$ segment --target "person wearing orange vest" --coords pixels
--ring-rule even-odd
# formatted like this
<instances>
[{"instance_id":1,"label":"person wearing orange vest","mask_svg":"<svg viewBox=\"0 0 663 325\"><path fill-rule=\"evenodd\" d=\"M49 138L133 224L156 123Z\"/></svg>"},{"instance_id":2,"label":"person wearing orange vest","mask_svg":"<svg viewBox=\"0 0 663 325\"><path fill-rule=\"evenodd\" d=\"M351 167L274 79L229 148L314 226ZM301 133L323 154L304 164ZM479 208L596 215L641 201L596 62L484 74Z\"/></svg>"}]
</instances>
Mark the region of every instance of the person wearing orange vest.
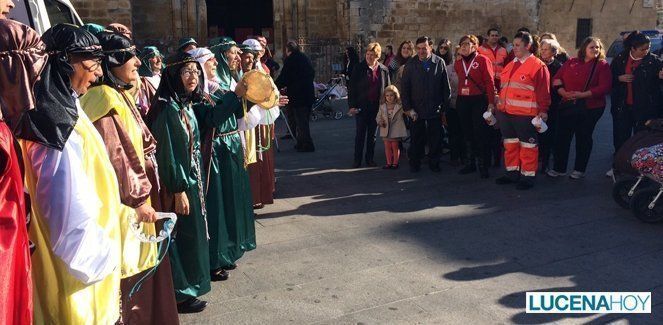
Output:
<instances>
[{"instance_id":1,"label":"person wearing orange vest","mask_svg":"<svg viewBox=\"0 0 663 325\"><path fill-rule=\"evenodd\" d=\"M501 75L502 87L499 94L498 103L499 114L498 119L503 138L506 174L496 180L497 185L517 183L516 189L523 190L531 188L534 184L533 180L536 174L538 161L537 129L532 122L533 118L539 116L542 120L547 120L547 111L551 102L550 91L550 74L545 64L530 52L533 42L532 35L526 32L518 32L513 41L515 59L505 67Z\"/></svg>"},{"instance_id":2,"label":"person wearing orange vest","mask_svg":"<svg viewBox=\"0 0 663 325\"><path fill-rule=\"evenodd\" d=\"M496 28L490 28L487 33L487 41L477 49L479 53L489 58L492 64L495 75L495 83L496 87L500 87L499 86L500 75L505 65L507 56L508 54L506 49L499 44L500 35L500 31Z\"/></svg>"}]
</instances>

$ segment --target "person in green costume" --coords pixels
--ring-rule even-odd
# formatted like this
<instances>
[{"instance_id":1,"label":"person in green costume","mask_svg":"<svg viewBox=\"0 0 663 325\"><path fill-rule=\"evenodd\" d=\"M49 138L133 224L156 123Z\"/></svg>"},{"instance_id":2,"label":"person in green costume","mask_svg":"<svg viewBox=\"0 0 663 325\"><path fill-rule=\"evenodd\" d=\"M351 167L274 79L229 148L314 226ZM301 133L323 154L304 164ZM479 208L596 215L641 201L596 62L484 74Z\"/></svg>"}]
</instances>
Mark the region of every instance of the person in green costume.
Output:
<instances>
[{"instance_id":1,"label":"person in green costume","mask_svg":"<svg viewBox=\"0 0 663 325\"><path fill-rule=\"evenodd\" d=\"M203 88L204 82L202 68L190 54L182 53L169 60L156 95L157 99L151 107L146 119L157 142L156 159L159 166L159 174L162 187L162 210L175 212L178 216L178 220L169 252L178 309L180 313L201 312L208 303L197 298L211 291L207 216L203 192L205 185L198 124L192 106L203 99Z\"/></svg>"},{"instance_id":2,"label":"person in green costume","mask_svg":"<svg viewBox=\"0 0 663 325\"><path fill-rule=\"evenodd\" d=\"M241 81L232 92L219 86L216 72L218 63L213 53L207 48L199 48L188 52L204 67L206 100L193 107L200 124L204 147L210 147L210 155L204 158L204 165L208 175L206 198L207 198L210 230L210 263L212 280L226 280L228 271L235 268L235 262L247 251L256 249L255 230L248 175L244 161L244 155L237 119L243 117L243 109L240 101L246 92L246 86ZM239 59L231 56L229 62L234 69Z\"/></svg>"}]
</instances>

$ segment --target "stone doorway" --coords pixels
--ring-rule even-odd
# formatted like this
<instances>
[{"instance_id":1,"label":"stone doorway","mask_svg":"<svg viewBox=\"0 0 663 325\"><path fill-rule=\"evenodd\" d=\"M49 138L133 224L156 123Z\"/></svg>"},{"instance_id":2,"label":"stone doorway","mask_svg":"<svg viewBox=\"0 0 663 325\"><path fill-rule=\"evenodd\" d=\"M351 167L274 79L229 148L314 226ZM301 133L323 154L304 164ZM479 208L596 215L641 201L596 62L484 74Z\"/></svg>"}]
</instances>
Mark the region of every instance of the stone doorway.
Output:
<instances>
[{"instance_id":1,"label":"stone doorway","mask_svg":"<svg viewBox=\"0 0 663 325\"><path fill-rule=\"evenodd\" d=\"M243 41L248 37L252 35L264 35L272 44L274 37L274 13L272 0L207 0L208 28L208 37L211 38L218 36L229 36L239 43Z\"/></svg>"}]
</instances>

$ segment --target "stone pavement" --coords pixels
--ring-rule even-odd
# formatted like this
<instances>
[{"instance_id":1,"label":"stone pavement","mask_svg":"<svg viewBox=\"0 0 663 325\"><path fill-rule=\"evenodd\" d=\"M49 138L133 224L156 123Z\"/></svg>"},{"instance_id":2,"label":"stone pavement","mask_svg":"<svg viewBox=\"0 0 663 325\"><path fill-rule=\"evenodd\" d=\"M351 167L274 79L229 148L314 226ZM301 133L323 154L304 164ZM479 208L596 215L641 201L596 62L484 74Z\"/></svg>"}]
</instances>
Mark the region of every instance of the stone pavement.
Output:
<instances>
[{"instance_id":1,"label":"stone pavement","mask_svg":"<svg viewBox=\"0 0 663 325\"><path fill-rule=\"evenodd\" d=\"M280 141L282 151L276 154L278 183L275 204L260 211L256 224L258 248L246 254L228 281L213 284L213 291L202 298L210 301L206 311L195 315L181 315L183 324L392 324L607 323L663 324L663 227L640 223L629 212L618 207L611 199L611 181L602 175L609 167L612 149L610 118L606 112L595 135L596 142L587 177L582 180L538 178L536 187L527 193L494 184L494 178L502 172L493 168L490 180L481 180L478 175L459 176L456 168L443 163L441 174L434 174L424 167L418 175L408 172L406 158L401 161L401 169L395 171L376 168L351 169L355 121L348 118L340 121L322 120L311 124L317 148L316 153L295 153L292 140ZM526 291L653 291L652 315L533 315L524 313ZM378 143L376 155L377 164L384 163L382 145Z\"/></svg>"}]
</instances>

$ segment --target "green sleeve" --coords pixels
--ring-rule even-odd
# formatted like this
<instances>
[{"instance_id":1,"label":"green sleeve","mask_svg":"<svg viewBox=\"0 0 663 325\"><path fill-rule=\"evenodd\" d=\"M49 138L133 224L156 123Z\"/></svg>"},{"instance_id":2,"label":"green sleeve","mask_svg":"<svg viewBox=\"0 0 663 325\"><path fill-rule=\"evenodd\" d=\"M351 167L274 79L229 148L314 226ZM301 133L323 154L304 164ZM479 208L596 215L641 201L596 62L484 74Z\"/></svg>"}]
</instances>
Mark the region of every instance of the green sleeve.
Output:
<instances>
[{"instance_id":1,"label":"green sleeve","mask_svg":"<svg viewBox=\"0 0 663 325\"><path fill-rule=\"evenodd\" d=\"M181 120L179 114L179 109L173 104L167 105L159 115L153 125L152 132L158 144L156 153L156 157L160 179L168 191L172 193L179 193L189 189L189 177L191 169L191 159L189 149L189 145L188 132L185 125Z\"/></svg>"},{"instance_id":2,"label":"green sleeve","mask_svg":"<svg viewBox=\"0 0 663 325\"><path fill-rule=\"evenodd\" d=\"M210 120L217 126L225 122L234 114L239 110L241 112L241 104L239 100L236 95L232 92L228 92L218 96L216 102L217 103L211 110Z\"/></svg>"}]
</instances>

